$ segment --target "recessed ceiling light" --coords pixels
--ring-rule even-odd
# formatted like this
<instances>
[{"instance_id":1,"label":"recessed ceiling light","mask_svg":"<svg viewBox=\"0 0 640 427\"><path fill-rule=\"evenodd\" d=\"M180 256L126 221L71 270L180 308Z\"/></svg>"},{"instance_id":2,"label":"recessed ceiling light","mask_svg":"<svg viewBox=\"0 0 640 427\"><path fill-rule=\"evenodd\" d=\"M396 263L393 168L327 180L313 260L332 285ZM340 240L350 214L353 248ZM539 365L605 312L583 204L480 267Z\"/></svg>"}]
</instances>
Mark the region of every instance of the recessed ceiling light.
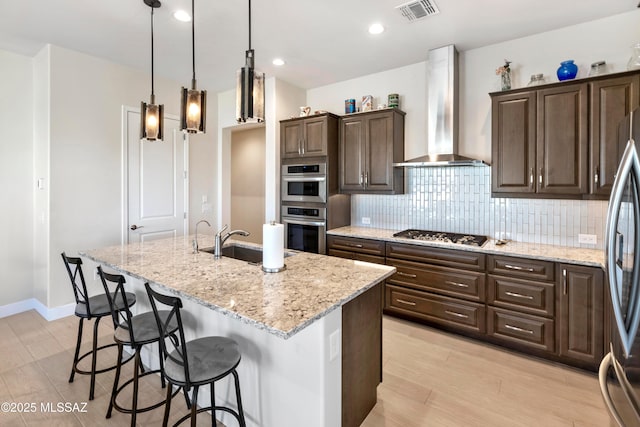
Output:
<instances>
[{"instance_id":1,"label":"recessed ceiling light","mask_svg":"<svg viewBox=\"0 0 640 427\"><path fill-rule=\"evenodd\" d=\"M385 29L383 25L379 23L375 23L370 26L368 31L369 31L370 34L379 34L383 32L384 32Z\"/></svg>"},{"instance_id":2,"label":"recessed ceiling light","mask_svg":"<svg viewBox=\"0 0 640 427\"><path fill-rule=\"evenodd\" d=\"M279 58L275 58L274 60L273 58L272 64L277 66L281 66L285 64L285 61L283 59Z\"/></svg>"},{"instance_id":3,"label":"recessed ceiling light","mask_svg":"<svg viewBox=\"0 0 640 427\"><path fill-rule=\"evenodd\" d=\"M173 15L176 20L183 22L189 22L191 21L191 17L189 13L183 10L176 10Z\"/></svg>"}]
</instances>

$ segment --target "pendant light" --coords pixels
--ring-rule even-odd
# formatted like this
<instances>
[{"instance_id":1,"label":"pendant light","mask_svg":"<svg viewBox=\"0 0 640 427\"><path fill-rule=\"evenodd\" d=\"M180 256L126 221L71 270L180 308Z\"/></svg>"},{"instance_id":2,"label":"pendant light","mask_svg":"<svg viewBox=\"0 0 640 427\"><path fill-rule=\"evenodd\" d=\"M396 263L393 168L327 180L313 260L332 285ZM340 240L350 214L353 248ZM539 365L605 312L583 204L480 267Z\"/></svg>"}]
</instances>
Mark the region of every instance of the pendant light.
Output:
<instances>
[{"instance_id":1,"label":"pendant light","mask_svg":"<svg viewBox=\"0 0 640 427\"><path fill-rule=\"evenodd\" d=\"M237 74L237 86L236 115L238 123L251 121L254 122L264 122L264 73L256 72L254 68L255 63L254 58L254 51L251 47L251 0L248 0L249 8L248 12L249 20L249 48L246 52L245 62L245 66L240 69Z\"/></svg>"},{"instance_id":2,"label":"pendant light","mask_svg":"<svg viewBox=\"0 0 640 427\"><path fill-rule=\"evenodd\" d=\"M164 106L155 104L154 83L154 24L154 9L161 7L161 2L157 0L143 0L146 5L150 7L151 11L151 94L149 104L141 101L141 117L140 136L141 140L152 141L163 140L164 110Z\"/></svg>"},{"instance_id":3,"label":"pendant light","mask_svg":"<svg viewBox=\"0 0 640 427\"><path fill-rule=\"evenodd\" d=\"M205 123L206 113L206 90L200 91L196 89L195 58L195 27L194 0L192 0L192 68L193 72L192 76L191 89L182 87L181 94L181 129L187 133L204 133L206 127Z\"/></svg>"}]
</instances>

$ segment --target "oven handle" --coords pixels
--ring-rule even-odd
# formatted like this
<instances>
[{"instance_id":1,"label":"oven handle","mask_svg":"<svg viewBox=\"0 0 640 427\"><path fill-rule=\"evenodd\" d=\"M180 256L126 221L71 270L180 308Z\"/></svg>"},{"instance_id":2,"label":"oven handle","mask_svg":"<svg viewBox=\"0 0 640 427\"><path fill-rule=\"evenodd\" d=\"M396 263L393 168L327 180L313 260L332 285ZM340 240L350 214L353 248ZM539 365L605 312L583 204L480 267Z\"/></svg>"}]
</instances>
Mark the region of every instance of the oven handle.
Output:
<instances>
[{"instance_id":1,"label":"oven handle","mask_svg":"<svg viewBox=\"0 0 640 427\"><path fill-rule=\"evenodd\" d=\"M283 175L282 180L286 182L299 182L308 181L321 182L326 181L326 176L306 176L302 177L296 176L284 176Z\"/></svg>"},{"instance_id":2,"label":"oven handle","mask_svg":"<svg viewBox=\"0 0 640 427\"><path fill-rule=\"evenodd\" d=\"M308 225L320 227L325 227L327 222L323 221L317 221L301 220L297 220L293 219L283 218L283 223L288 223L300 225Z\"/></svg>"}]
</instances>

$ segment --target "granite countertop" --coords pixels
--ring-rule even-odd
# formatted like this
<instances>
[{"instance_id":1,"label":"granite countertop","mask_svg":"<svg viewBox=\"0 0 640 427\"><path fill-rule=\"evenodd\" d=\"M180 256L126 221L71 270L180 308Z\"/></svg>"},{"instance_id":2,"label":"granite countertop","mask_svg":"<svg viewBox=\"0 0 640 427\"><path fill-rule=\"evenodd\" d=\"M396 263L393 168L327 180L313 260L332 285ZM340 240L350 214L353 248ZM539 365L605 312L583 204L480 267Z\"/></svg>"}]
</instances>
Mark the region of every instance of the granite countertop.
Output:
<instances>
[{"instance_id":1,"label":"granite countertop","mask_svg":"<svg viewBox=\"0 0 640 427\"><path fill-rule=\"evenodd\" d=\"M261 266L226 257L216 260L213 255L205 252L193 254L191 243L193 236L180 237L84 251L80 255L123 273L149 282L186 298L286 339L338 307L353 299L394 273L396 268L304 252L288 251L292 255L285 258L286 269L278 273L264 273ZM199 238L200 249L213 246L213 236L202 234ZM240 246L261 247L257 245L231 239L224 245L235 244Z\"/></svg>"},{"instance_id":2,"label":"granite countertop","mask_svg":"<svg viewBox=\"0 0 640 427\"><path fill-rule=\"evenodd\" d=\"M598 267L605 267L605 255L603 250L570 247L542 244L509 241L503 245L496 245L496 239L490 239L481 247L477 247L459 244L413 240L393 237L393 234L402 230L394 230L365 227L347 226L327 231L327 234L341 236L373 239L444 248L513 256L523 256L534 259Z\"/></svg>"}]
</instances>

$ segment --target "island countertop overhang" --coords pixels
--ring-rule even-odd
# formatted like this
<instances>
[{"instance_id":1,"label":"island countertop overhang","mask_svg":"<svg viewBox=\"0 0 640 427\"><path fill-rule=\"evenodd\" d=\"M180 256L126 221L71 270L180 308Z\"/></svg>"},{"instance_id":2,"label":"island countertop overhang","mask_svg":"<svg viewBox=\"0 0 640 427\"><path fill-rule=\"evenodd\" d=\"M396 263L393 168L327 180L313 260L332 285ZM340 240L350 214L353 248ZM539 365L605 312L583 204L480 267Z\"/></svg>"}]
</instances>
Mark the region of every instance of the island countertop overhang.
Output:
<instances>
[{"instance_id":1,"label":"island countertop overhang","mask_svg":"<svg viewBox=\"0 0 640 427\"><path fill-rule=\"evenodd\" d=\"M298 252L284 259L287 269L278 273L264 273L260 266L230 258L214 259L213 255L205 252L193 253L190 235L173 238L81 251L80 255L126 275L151 283L171 292L283 338L289 338L315 321L348 302L394 273L394 267L380 265L303 252ZM200 236L200 247L212 246L212 236ZM256 248L260 246L236 240L227 243Z\"/></svg>"}]
</instances>

